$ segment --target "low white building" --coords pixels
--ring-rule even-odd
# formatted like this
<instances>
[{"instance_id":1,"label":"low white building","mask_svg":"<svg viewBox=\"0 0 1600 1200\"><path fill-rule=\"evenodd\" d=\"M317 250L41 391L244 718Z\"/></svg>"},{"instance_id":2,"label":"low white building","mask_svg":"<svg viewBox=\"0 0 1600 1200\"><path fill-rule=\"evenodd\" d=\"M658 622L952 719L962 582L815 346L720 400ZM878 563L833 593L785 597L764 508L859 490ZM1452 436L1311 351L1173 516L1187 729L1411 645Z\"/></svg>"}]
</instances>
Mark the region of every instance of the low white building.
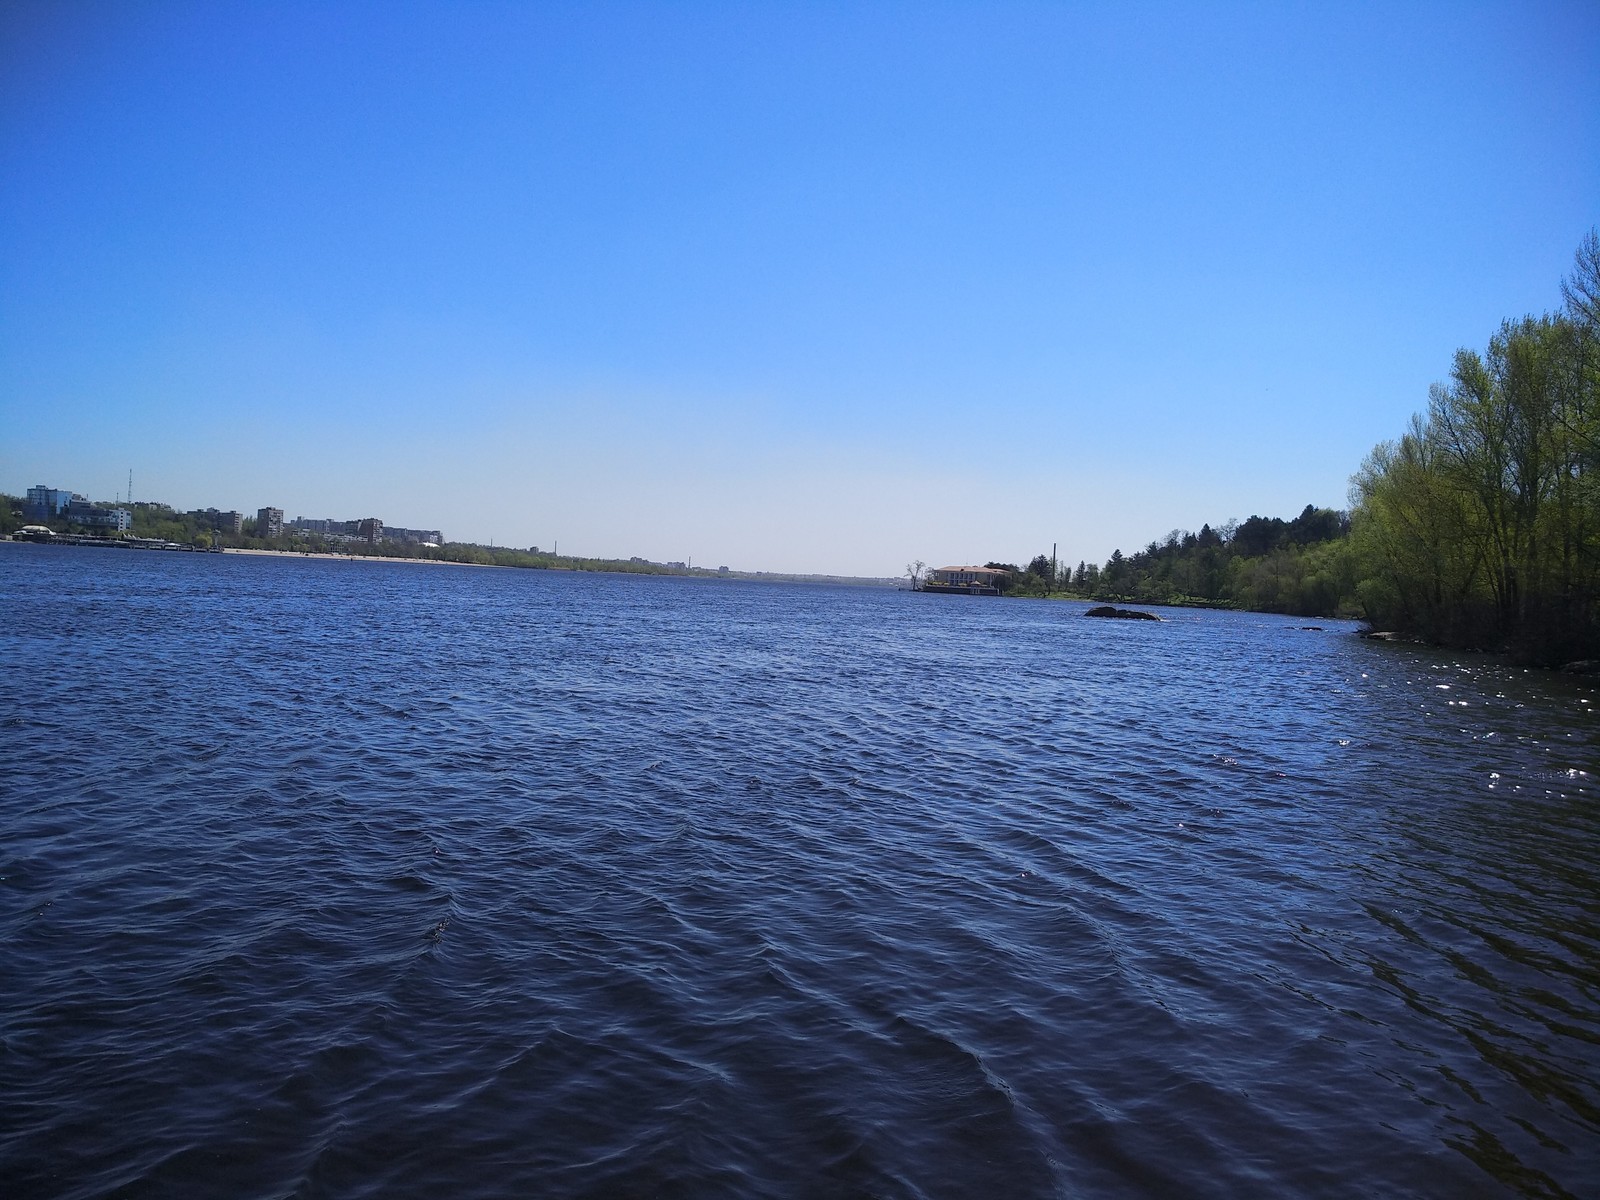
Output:
<instances>
[{"instance_id":1,"label":"low white building","mask_svg":"<svg viewBox=\"0 0 1600 1200\"><path fill-rule=\"evenodd\" d=\"M929 571L928 581L931 583L952 586L964 586L976 584L980 586L997 587L1000 581L1009 575L1008 571L980 566L946 566Z\"/></svg>"}]
</instances>

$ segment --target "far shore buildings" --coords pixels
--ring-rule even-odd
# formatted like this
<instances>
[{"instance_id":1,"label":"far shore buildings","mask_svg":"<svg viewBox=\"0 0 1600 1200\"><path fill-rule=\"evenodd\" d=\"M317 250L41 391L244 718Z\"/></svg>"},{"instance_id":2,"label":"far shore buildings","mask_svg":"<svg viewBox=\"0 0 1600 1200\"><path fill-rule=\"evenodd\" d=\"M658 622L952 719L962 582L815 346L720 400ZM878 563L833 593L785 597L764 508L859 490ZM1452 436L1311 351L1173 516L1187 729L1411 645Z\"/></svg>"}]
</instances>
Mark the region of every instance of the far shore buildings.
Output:
<instances>
[{"instance_id":1,"label":"far shore buildings","mask_svg":"<svg viewBox=\"0 0 1600 1200\"><path fill-rule=\"evenodd\" d=\"M141 521L170 521L181 515L164 503L146 500L124 504L93 503L81 494L40 484L27 489L23 516L33 523L59 522L96 532L130 533L136 509L141 515ZM263 539L279 539L291 532L315 533L332 541L440 546L445 541L439 529L415 529L388 525L376 516L353 520L297 518L286 523L283 508L266 506L255 511L253 535ZM210 508L189 510L180 514L201 529L234 536L244 535L247 518L243 512Z\"/></svg>"},{"instance_id":2,"label":"far shore buildings","mask_svg":"<svg viewBox=\"0 0 1600 1200\"><path fill-rule=\"evenodd\" d=\"M40 484L29 488L26 499L26 514L31 520L42 521L58 518L65 519L69 524L124 533L131 528L132 514L127 508L93 503L80 494Z\"/></svg>"},{"instance_id":3,"label":"far shore buildings","mask_svg":"<svg viewBox=\"0 0 1600 1200\"><path fill-rule=\"evenodd\" d=\"M236 511L219 511L212 507L202 510L191 510L186 515L193 519L202 527L234 535L242 533L244 517L243 513Z\"/></svg>"},{"instance_id":4,"label":"far shore buildings","mask_svg":"<svg viewBox=\"0 0 1600 1200\"><path fill-rule=\"evenodd\" d=\"M36 519L45 519L59 515L65 510L74 498L84 499L69 491L56 489L40 484L29 488L26 497L27 515Z\"/></svg>"},{"instance_id":5,"label":"far shore buildings","mask_svg":"<svg viewBox=\"0 0 1600 1200\"><path fill-rule=\"evenodd\" d=\"M386 542L393 544L439 545L443 543L442 531L436 530L413 529L389 525L376 517L345 521L330 518L322 519L297 517L288 523L288 528L307 533L315 533L334 540L362 541L371 544Z\"/></svg>"}]
</instances>

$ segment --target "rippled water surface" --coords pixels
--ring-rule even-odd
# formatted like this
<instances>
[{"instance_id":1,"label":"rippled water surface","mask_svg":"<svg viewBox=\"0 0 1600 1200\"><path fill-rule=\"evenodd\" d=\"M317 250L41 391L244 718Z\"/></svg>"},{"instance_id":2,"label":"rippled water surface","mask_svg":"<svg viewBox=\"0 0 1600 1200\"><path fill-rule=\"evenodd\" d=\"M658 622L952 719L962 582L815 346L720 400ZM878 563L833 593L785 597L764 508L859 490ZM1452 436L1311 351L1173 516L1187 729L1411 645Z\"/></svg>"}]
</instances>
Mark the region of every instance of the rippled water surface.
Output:
<instances>
[{"instance_id":1,"label":"rippled water surface","mask_svg":"<svg viewBox=\"0 0 1600 1200\"><path fill-rule=\"evenodd\" d=\"M1591 683L1356 639L1349 625L1175 610L1163 624L1082 620L1082 605L789 585L1 545L0 556L0 1192L9 1197L646 1197L1594 1196L1600 1193L1600 755Z\"/></svg>"}]
</instances>

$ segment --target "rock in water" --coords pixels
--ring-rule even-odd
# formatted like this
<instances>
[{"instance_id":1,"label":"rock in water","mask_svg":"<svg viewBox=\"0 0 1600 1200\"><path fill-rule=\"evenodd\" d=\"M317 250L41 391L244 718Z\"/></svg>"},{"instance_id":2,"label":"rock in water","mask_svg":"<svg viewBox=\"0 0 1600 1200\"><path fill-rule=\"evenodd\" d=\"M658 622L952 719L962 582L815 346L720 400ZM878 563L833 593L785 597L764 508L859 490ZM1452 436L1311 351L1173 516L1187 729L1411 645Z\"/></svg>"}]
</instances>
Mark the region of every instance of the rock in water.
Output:
<instances>
[{"instance_id":1,"label":"rock in water","mask_svg":"<svg viewBox=\"0 0 1600 1200\"><path fill-rule=\"evenodd\" d=\"M1086 611L1083 615L1087 617L1094 617L1158 621L1162 619L1152 613L1128 609L1118 609L1112 606L1099 606Z\"/></svg>"}]
</instances>

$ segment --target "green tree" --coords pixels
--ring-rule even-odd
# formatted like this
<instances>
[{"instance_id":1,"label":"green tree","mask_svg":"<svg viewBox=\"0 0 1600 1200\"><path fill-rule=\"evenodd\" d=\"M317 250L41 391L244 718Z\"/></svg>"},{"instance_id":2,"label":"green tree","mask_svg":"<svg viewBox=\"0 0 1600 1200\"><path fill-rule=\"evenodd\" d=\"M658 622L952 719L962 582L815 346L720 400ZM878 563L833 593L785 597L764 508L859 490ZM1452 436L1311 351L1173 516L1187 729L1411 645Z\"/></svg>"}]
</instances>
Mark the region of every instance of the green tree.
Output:
<instances>
[{"instance_id":1,"label":"green tree","mask_svg":"<svg viewBox=\"0 0 1600 1200\"><path fill-rule=\"evenodd\" d=\"M1428 410L1398 442L1377 447L1353 479L1355 561L1362 576L1359 589L1370 619L1452 644L1509 645L1535 661L1594 656L1600 649L1600 499L1595 476L1600 462L1600 339L1595 330L1600 298L1600 243L1592 230L1577 254L1574 274L1562 283L1565 312L1504 322L1482 355L1466 349L1457 352L1448 381L1431 388Z\"/></svg>"}]
</instances>

